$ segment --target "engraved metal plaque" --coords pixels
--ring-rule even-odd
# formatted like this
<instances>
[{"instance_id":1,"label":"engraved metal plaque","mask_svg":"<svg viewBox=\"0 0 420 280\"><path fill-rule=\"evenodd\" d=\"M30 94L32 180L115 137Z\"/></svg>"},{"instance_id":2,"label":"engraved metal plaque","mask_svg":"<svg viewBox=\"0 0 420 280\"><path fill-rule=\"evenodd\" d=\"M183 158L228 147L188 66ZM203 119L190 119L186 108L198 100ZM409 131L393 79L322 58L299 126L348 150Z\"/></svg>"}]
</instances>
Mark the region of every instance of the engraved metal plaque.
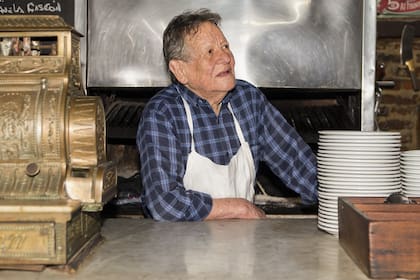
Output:
<instances>
[{"instance_id":1,"label":"engraved metal plaque","mask_svg":"<svg viewBox=\"0 0 420 280\"><path fill-rule=\"evenodd\" d=\"M29 258L55 258L55 238L54 223L0 223L0 258L20 258L24 257Z\"/></svg>"}]
</instances>

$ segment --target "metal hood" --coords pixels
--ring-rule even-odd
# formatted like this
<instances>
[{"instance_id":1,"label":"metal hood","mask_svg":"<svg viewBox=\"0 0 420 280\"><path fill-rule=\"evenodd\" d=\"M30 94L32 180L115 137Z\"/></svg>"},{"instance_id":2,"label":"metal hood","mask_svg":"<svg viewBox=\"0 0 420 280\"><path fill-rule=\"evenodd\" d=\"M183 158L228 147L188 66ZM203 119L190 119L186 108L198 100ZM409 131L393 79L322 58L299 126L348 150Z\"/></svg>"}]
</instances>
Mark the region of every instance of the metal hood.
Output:
<instances>
[{"instance_id":1,"label":"metal hood","mask_svg":"<svg viewBox=\"0 0 420 280\"><path fill-rule=\"evenodd\" d=\"M374 93L376 38L376 0L342 0L338 1L324 0L217 0L208 2L203 0L118 0L89 0L87 12L87 88L145 88L162 87L169 84L169 77L165 69L162 51L162 34L171 18L185 10L205 7L221 14L223 19L221 27L229 41L236 60L236 77L247 80L259 87L272 88L355 90L361 93L361 130L372 130L374 126Z\"/></svg>"},{"instance_id":2,"label":"metal hood","mask_svg":"<svg viewBox=\"0 0 420 280\"><path fill-rule=\"evenodd\" d=\"M169 0L90 0L88 10L89 41L88 58L88 87L157 87L166 85L170 82L164 66L162 51L162 36L164 28L173 16L187 9L206 7L222 15L222 28L230 44L235 56L237 77L248 80L261 87L330 88L339 88L360 89L362 68L363 8L363 1L345 0L338 1L322 0L273 0L269 1L247 0L192 1L182 0L173 1Z\"/></svg>"}]
</instances>

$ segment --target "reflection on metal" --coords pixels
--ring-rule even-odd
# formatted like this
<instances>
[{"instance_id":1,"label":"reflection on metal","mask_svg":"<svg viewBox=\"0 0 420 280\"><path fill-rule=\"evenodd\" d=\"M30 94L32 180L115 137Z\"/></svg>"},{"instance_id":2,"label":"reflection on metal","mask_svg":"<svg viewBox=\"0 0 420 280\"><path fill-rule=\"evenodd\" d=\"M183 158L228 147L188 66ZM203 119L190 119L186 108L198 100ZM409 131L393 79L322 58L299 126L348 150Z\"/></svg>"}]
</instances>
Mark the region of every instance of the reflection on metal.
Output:
<instances>
[{"instance_id":1,"label":"reflection on metal","mask_svg":"<svg viewBox=\"0 0 420 280\"><path fill-rule=\"evenodd\" d=\"M236 59L236 73L238 78L245 79L260 87L283 87L317 89L361 89L363 25L364 2L351 0L334 1L326 0L298 0L294 1L284 0L251 1L233 0L209 1L198 0L194 1L182 0L175 1L163 0L123 0L119 1L105 0L91 0L88 9L88 87L155 87L164 86L169 83L162 56L162 32L171 18L184 10L206 7L221 14L223 19L221 26L230 44Z\"/></svg>"},{"instance_id":2,"label":"reflection on metal","mask_svg":"<svg viewBox=\"0 0 420 280\"><path fill-rule=\"evenodd\" d=\"M254 83L257 87L307 89L315 91L332 90L359 92L361 101L360 126L362 130L374 130L374 124L376 29L376 2L369 0L343 0L339 1L321 0L268 0L262 1L222 0L218 1L160 0L90 0L88 4L88 23L87 88L163 87L169 83L162 55L162 38L163 30L172 17L185 10L206 7L221 14L223 19L221 27L230 43L236 62L236 76Z\"/></svg>"},{"instance_id":3,"label":"reflection on metal","mask_svg":"<svg viewBox=\"0 0 420 280\"><path fill-rule=\"evenodd\" d=\"M2 54L0 58L0 249L0 267L6 265L33 265L66 264L100 236L100 226L99 213L104 203L108 202L116 193L117 174L115 165L106 159L105 142L105 116L101 98L85 96L81 85L80 68L80 34L76 32L60 18L55 16L1 16L0 21L0 43Z\"/></svg>"},{"instance_id":4,"label":"reflection on metal","mask_svg":"<svg viewBox=\"0 0 420 280\"><path fill-rule=\"evenodd\" d=\"M363 45L362 50L363 57L362 62L362 69L361 100L361 131L373 131L375 128L375 115L374 111L375 103L375 74L376 52L376 6L375 1L364 0L363 12L363 36L362 41Z\"/></svg>"}]
</instances>

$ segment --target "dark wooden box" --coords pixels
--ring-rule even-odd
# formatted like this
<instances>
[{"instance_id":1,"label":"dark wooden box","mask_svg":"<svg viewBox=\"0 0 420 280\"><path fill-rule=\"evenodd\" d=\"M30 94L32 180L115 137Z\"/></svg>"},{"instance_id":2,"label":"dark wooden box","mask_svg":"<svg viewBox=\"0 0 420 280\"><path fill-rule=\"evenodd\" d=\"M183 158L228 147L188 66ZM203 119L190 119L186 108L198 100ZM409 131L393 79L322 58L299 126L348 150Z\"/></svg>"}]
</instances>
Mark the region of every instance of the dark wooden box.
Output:
<instances>
[{"instance_id":1,"label":"dark wooden box","mask_svg":"<svg viewBox=\"0 0 420 280\"><path fill-rule=\"evenodd\" d=\"M338 202L339 238L340 244L346 252L367 276L371 278L397 278L420 279L420 202L420 198L411 198L419 204L384 204L384 197L339 197Z\"/></svg>"}]
</instances>

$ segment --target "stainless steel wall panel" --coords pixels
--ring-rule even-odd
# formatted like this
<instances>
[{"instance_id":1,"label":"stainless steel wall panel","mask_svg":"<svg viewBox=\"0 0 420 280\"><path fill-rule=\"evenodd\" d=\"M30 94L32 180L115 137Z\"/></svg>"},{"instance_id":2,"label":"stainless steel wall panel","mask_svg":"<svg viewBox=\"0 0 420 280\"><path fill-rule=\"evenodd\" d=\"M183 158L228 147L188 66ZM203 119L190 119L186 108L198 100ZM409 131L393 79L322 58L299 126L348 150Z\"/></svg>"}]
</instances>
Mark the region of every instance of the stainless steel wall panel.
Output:
<instances>
[{"instance_id":1,"label":"stainless steel wall panel","mask_svg":"<svg viewBox=\"0 0 420 280\"><path fill-rule=\"evenodd\" d=\"M245 79L260 87L281 87L317 89L361 89L363 55L374 55L374 49L362 52L364 7L363 0L342 0L338 1L324 0L245 0L220 0L210 1L196 0L192 1L182 0L173 1L167 0L90 0L88 6L88 26L87 87L161 87L169 83L162 56L162 32L171 18L184 10L206 7L222 15L222 28L231 45L236 61L236 73L238 78Z\"/></svg>"}]
</instances>

